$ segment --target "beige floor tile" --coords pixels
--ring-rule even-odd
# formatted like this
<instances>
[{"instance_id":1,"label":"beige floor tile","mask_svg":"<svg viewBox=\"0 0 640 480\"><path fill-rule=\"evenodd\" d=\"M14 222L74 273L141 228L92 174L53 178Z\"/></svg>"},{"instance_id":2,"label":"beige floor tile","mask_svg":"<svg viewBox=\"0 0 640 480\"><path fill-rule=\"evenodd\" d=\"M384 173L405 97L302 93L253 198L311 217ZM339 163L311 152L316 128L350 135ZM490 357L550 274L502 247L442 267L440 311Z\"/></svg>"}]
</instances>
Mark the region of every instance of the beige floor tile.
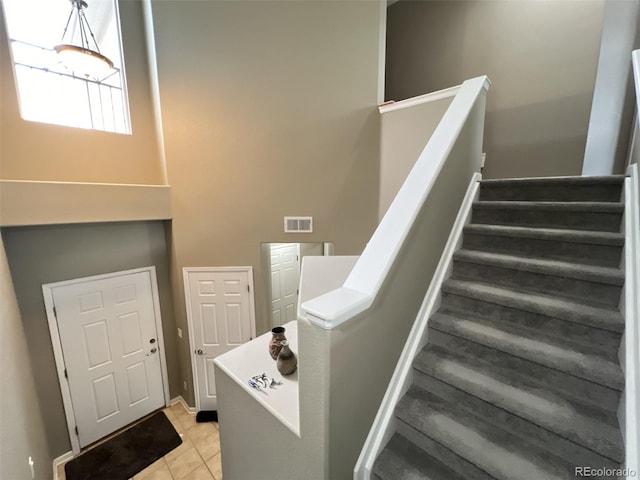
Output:
<instances>
[{"instance_id":1,"label":"beige floor tile","mask_svg":"<svg viewBox=\"0 0 640 480\"><path fill-rule=\"evenodd\" d=\"M181 435L183 443L165 455L164 458L167 462L169 462L174 459L183 454L187 451L194 447L194 445L187 435Z\"/></svg>"},{"instance_id":2,"label":"beige floor tile","mask_svg":"<svg viewBox=\"0 0 640 480\"><path fill-rule=\"evenodd\" d=\"M220 448L219 437L213 435L213 437L200 440L194 443L197 449L201 456L205 461L209 459L215 455L220 452Z\"/></svg>"},{"instance_id":3,"label":"beige floor tile","mask_svg":"<svg viewBox=\"0 0 640 480\"><path fill-rule=\"evenodd\" d=\"M205 465L202 465L192 472L186 476L183 480L214 480L214 478Z\"/></svg>"},{"instance_id":4,"label":"beige floor tile","mask_svg":"<svg viewBox=\"0 0 640 480\"><path fill-rule=\"evenodd\" d=\"M212 474L216 480L222 480L223 476L222 475L221 457L220 452L206 462L206 464Z\"/></svg>"},{"instance_id":5,"label":"beige floor tile","mask_svg":"<svg viewBox=\"0 0 640 480\"><path fill-rule=\"evenodd\" d=\"M133 478L133 480L140 480L147 479L150 474L164 467L168 467L164 458L160 458L160 459L153 463L137 474Z\"/></svg>"},{"instance_id":6,"label":"beige floor tile","mask_svg":"<svg viewBox=\"0 0 640 480\"><path fill-rule=\"evenodd\" d=\"M215 435L218 435L218 432L215 426L210 422L206 422L204 423L196 423L187 429L187 433L190 439L195 442L202 439L209 438Z\"/></svg>"},{"instance_id":7,"label":"beige floor tile","mask_svg":"<svg viewBox=\"0 0 640 480\"><path fill-rule=\"evenodd\" d=\"M181 480L188 474L203 464L203 462L198 452L195 447L193 447L177 457L167 461L171 473L176 480Z\"/></svg>"},{"instance_id":8,"label":"beige floor tile","mask_svg":"<svg viewBox=\"0 0 640 480\"><path fill-rule=\"evenodd\" d=\"M194 414L186 413L184 415L178 416L178 419L184 428L188 430L190 428L197 424Z\"/></svg>"},{"instance_id":9,"label":"beige floor tile","mask_svg":"<svg viewBox=\"0 0 640 480\"><path fill-rule=\"evenodd\" d=\"M149 475L144 477L144 480L173 480L172 476L167 465L165 464L159 468L149 473Z\"/></svg>"}]
</instances>

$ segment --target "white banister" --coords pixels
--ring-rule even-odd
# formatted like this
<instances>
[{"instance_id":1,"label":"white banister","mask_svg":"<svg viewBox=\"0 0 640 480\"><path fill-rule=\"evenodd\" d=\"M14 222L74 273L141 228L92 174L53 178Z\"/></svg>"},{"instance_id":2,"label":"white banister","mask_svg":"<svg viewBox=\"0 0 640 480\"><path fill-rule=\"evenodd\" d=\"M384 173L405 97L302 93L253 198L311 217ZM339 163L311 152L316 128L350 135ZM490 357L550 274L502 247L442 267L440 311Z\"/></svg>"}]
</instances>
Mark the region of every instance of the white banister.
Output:
<instances>
[{"instance_id":1,"label":"white banister","mask_svg":"<svg viewBox=\"0 0 640 480\"><path fill-rule=\"evenodd\" d=\"M303 315L312 323L326 329L332 329L369 308L376 297L388 275L425 201L479 98L484 96L490 85L489 77L481 76L464 82L416 163L342 287L306 302L302 306Z\"/></svg>"}]
</instances>

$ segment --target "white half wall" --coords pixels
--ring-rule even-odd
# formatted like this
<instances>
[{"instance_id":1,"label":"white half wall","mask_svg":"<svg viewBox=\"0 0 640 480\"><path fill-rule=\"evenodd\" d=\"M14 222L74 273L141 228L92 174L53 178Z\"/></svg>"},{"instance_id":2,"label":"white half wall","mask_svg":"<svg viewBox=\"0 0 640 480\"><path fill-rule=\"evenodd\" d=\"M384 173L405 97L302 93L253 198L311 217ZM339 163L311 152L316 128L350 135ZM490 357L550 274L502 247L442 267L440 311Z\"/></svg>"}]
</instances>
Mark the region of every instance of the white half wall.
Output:
<instances>
[{"instance_id":1,"label":"white half wall","mask_svg":"<svg viewBox=\"0 0 640 480\"><path fill-rule=\"evenodd\" d=\"M609 0L606 4L598 66L582 170L582 175L608 175L616 173L624 173L631 133L629 127L633 117L635 98L633 88L631 53L638 44L638 25L640 21L640 0Z\"/></svg>"}]
</instances>

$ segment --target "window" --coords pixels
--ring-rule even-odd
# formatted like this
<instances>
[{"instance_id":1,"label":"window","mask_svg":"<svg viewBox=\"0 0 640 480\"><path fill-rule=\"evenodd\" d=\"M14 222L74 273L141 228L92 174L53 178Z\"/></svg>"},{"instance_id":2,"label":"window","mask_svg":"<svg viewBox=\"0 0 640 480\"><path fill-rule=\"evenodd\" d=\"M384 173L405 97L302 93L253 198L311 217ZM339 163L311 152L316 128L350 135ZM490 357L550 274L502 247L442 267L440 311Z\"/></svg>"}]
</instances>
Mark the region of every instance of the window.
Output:
<instances>
[{"instance_id":1,"label":"window","mask_svg":"<svg viewBox=\"0 0 640 480\"><path fill-rule=\"evenodd\" d=\"M86 0L88 4L84 11L101 53L113 61L114 66L104 78L94 79L76 75L62 64L52 47L63 42L62 38L72 6L70 0L3 0L5 15L13 58L21 113L23 119L32 121L127 134L131 133L124 75L117 4L116 0ZM74 27L72 18L68 31Z\"/></svg>"}]
</instances>

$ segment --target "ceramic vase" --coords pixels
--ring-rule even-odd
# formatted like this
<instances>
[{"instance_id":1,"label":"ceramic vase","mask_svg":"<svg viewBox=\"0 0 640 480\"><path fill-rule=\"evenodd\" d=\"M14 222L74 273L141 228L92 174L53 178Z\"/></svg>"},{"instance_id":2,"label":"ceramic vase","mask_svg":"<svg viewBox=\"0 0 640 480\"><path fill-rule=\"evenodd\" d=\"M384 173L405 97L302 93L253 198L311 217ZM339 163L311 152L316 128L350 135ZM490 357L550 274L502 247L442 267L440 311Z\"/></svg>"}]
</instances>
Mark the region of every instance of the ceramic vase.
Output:
<instances>
[{"instance_id":1,"label":"ceramic vase","mask_svg":"<svg viewBox=\"0 0 640 480\"><path fill-rule=\"evenodd\" d=\"M281 343L282 347L277 359L277 368L279 372L283 375L289 375L295 372L297 368L297 359L295 355L291 350L288 345L288 341L284 339Z\"/></svg>"},{"instance_id":2,"label":"ceramic vase","mask_svg":"<svg viewBox=\"0 0 640 480\"><path fill-rule=\"evenodd\" d=\"M284 327L275 327L271 330L272 332L272 337L269 343L269 352L272 358L276 360L282 348L281 342L286 340Z\"/></svg>"}]
</instances>

